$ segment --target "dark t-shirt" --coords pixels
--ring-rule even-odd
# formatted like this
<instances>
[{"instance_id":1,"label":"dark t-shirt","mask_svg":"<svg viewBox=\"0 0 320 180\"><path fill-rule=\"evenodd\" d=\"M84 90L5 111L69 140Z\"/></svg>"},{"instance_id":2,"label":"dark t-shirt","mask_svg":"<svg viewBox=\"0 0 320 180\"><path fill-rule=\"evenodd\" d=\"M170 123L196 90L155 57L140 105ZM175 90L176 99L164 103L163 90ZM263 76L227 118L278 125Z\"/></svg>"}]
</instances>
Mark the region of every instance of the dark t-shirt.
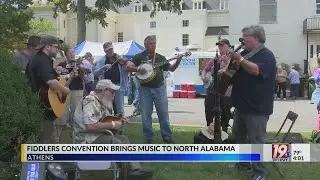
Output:
<instances>
[{"instance_id":1,"label":"dark t-shirt","mask_svg":"<svg viewBox=\"0 0 320 180\"><path fill-rule=\"evenodd\" d=\"M26 67L26 72L25 70L26 75L29 80L29 84L31 85L34 92L38 93L41 87L48 88L49 88L46 82L50 80L57 79L58 79L59 76L53 67L53 60L43 52L38 52L34 57L34 58L29 61ZM56 118L52 110L45 108L45 114L48 119L53 120Z\"/></svg>"},{"instance_id":2,"label":"dark t-shirt","mask_svg":"<svg viewBox=\"0 0 320 180\"><path fill-rule=\"evenodd\" d=\"M26 67L26 72L25 72L28 78L30 83L34 85L33 89L36 93L37 92L39 91L41 87L47 87L49 86L45 83L50 80L57 79L59 76L53 67L53 60L43 52L38 52L31 61L29 61ZM31 68L29 68L30 64L31 62Z\"/></svg>"},{"instance_id":3,"label":"dark t-shirt","mask_svg":"<svg viewBox=\"0 0 320 180\"><path fill-rule=\"evenodd\" d=\"M233 77L232 101L235 108L241 112L259 115L272 115L273 111L274 96L276 68L276 61L273 53L269 49L265 48L249 59L249 61L257 64L259 68L260 74L259 76L255 76L248 73L245 69L241 67ZM244 51L240 53L243 56L249 52Z\"/></svg>"},{"instance_id":4,"label":"dark t-shirt","mask_svg":"<svg viewBox=\"0 0 320 180\"><path fill-rule=\"evenodd\" d=\"M168 63L164 65L155 69L156 74L155 78L151 81L147 83L141 83L141 86L143 86L151 88L156 88L160 87L163 83L164 82L163 71L168 71L169 69L170 64ZM133 57L132 61L137 67L142 64L149 63L148 61L152 62L153 57L149 57L146 51L143 52L138 54ZM167 60L165 57L157 53L156 52L155 63L154 65L156 65Z\"/></svg>"},{"instance_id":5,"label":"dark t-shirt","mask_svg":"<svg viewBox=\"0 0 320 180\"><path fill-rule=\"evenodd\" d=\"M105 64L113 64L113 65L109 70L104 72L104 79L108 79L112 81L115 84L120 84L120 78L119 63L116 62L114 65L113 62L110 61L108 57L106 57ZM114 56L119 56L116 54L114 54ZM115 57L116 59L121 57Z\"/></svg>"},{"instance_id":6,"label":"dark t-shirt","mask_svg":"<svg viewBox=\"0 0 320 180\"><path fill-rule=\"evenodd\" d=\"M72 90L83 90L83 81L81 77L80 76L76 76L71 82L69 86L69 89ZM58 66L60 66L64 68L66 68L67 64L68 63L64 61L64 62L59 63ZM69 73L73 70L68 68Z\"/></svg>"}]
</instances>

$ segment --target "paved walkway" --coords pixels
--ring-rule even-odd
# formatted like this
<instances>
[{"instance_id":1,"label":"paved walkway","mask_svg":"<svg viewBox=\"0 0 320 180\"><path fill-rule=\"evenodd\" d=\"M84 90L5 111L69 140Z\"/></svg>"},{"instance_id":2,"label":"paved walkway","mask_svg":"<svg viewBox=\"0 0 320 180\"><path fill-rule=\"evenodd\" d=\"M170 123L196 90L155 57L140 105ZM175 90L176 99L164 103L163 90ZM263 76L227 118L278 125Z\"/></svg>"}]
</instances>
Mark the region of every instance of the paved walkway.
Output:
<instances>
[{"instance_id":1,"label":"paved walkway","mask_svg":"<svg viewBox=\"0 0 320 180\"><path fill-rule=\"evenodd\" d=\"M314 128L316 113L316 105L310 104L308 100L298 100L294 101L288 100L286 101L275 101L274 108L274 112L269 121L267 129L271 131L275 131L279 129L285 117L289 110L296 112L299 116L296 123L293 128L293 131L301 132L310 131ZM169 98L169 112L171 124L187 125L192 126L204 126L206 125L204 113L204 99L201 98L197 99L181 99ZM126 115L130 115L133 111L133 106L125 104L125 109ZM156 124L158 121L156 113L154 108L153 120ZM141 122L141 118L137 117L134 121ZM283 128L286 128L290 125L288 124ZM232 126L232 119L230 123ZM127 102L126 98L124 102Z\"/></svg>"}]
</instances>

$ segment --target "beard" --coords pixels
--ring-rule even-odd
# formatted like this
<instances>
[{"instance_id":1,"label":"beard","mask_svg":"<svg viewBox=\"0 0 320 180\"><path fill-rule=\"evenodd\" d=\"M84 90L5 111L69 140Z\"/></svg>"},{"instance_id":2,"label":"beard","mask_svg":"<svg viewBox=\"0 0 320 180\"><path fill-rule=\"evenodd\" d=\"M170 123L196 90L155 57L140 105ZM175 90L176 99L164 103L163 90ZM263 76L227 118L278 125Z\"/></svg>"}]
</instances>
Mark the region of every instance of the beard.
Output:
<instances>
[{"instance_id":1,"label":"beard","mask_svg":"<svg viewBox=\"0 0 320 180\"><path fill-rule=\"evenodd\" d=\"M107 92L102 96L101 101L102 103L107 109L112 110L113 110L113 99L114 99L113 95L112 95Z\"/></svg>"},{"instance_id":2,"label":"beard","mask_svg":"<svg viewBox=\"0 0 320 180\"><path fill-rule=\"evenodd\" d=\"M56 58L57 54L58 53L53 52L49 52L48 56L52 58Z\"/></svg>"}]
</instances>

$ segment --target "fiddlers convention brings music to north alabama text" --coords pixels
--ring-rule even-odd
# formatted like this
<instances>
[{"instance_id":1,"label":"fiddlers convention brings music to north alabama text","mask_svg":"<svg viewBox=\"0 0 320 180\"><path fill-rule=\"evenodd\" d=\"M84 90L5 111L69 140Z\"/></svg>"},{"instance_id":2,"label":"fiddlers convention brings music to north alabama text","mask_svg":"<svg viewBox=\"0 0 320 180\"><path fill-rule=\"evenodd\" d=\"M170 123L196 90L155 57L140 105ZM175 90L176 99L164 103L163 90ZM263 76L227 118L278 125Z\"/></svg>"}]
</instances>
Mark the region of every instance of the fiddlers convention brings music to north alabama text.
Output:
<instances>
[{"instance_id":1,"label":"fiddlers convention brings music to north alabama text","mask_svg":"<svg viewBox=\"0 0 320 180\"><path fill-rule=\"evenodd\" d=\"M320 161L319 147L308 144L234 144L230 145L222 144L198 144L200 145L192 144L114 144L30 144L23 144L21 147L21 162L50 162L54 161L59 162L92 161L128 162L136 161L143 162L259 162L316 162Z\"/></svg>"}]
</instances>

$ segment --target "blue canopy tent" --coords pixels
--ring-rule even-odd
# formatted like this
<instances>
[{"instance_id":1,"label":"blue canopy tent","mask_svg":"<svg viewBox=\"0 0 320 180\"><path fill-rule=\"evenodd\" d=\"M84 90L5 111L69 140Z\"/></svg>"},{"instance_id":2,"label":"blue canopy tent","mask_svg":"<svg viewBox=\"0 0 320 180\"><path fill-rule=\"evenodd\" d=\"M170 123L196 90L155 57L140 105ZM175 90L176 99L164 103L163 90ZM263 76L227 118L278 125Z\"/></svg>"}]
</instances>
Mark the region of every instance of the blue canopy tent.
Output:
<instances>
[{"instance_id":1,"label":"blue canopy tent","mask_svg":"<svg viewBox=\"0 0 320 180\"><path fill-rule=\"evenodd\" d=\"M95 42L85 41L74 47L74 51L76 56L83 56L88 52L89 52L95 57L96 63L94 69L99 69L103 67L104 65L103 56L105 56L105 53L103 47L104 42ZM131 60L133 56L145 50L145 48L136 42L132 40L131 41L121 42L112 43L114 48L114 52L120 55L126 59Z\"/></svg>"},{"instance_id":2,"label":"blue canopy tent","mask_svg":"<svg viewBox=\"0 0 320 180\"><path fill-rule=\"evenodd\" d=\"M96 61L96 68L101 68L104 64L103 60L102 62L102 57L105 56L105 51L104 53L103 46L104 42L97 42L85 41L74 47L74 51L76 56L84 56L86 52L89 52L95 57ZM136 42L132 40L129 40L131 41L113 43L114 51L116 53L122 56L126 59L130 60L135 55L145 50L145 48Z\"/></svg>"}]
</instances>

